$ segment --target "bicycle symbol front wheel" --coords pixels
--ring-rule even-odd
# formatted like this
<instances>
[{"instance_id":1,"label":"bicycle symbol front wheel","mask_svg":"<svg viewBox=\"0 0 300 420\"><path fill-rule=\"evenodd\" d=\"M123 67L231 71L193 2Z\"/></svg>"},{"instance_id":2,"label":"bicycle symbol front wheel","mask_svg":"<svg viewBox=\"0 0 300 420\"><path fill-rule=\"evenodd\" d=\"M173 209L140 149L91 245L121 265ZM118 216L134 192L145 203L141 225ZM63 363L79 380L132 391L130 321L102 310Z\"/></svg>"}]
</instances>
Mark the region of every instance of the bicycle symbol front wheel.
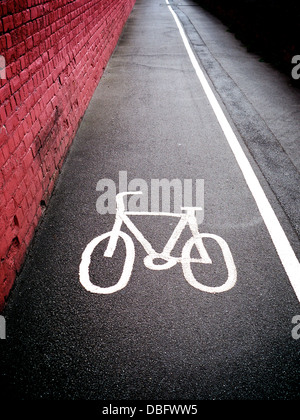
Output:
<instances>
[{"instance_id":1,"label":"bicycle symbol front wheel","mask_svg":"<svg viewBox=\"0 0 300 420\"><path fill-rule=\"evenodd\" d=\"M227 272L227 280L223 285L214 287L208 286L201 283L196 279L192 271L191 266L192 259L191 258L191 252L194 245L196 246L197 238L192 237L188 240L183 248L182 253L182 262L183 272L186 279L189 284L195 288L208 293L220 293L225 292L229 290L235 286L237 279L237 274L235 264L229 247L225 240L218 236L213 234L199 234L198 239L201 240L204 238L209 238L215 240L221 249L226 264Z\"/></svg>"},{"instance_id":2,"label":"bicycle symbol front wheel","mask_svg":"<svg viewBox=\"0 0 300 420\"><path fill-rule=\"evenodd\" d=\"M90 277L89 268L91 261L92 255L97 245L104 240L108 238L112 235L112 230L95 238L87 245L83 253L79 269L79 276L80 282L84 288L88 291L92 293L99 294L111 294L118 291L122 289L127 285L131 275L132 270L135 257L135 250L133 241L128 234L120 231L117 235L122 238L125 244L126 254L124 266L122 274L120 278L116 284L112 286L106 287L101 287L96 285L91 282Z\"/></svg>"}]
</instances>

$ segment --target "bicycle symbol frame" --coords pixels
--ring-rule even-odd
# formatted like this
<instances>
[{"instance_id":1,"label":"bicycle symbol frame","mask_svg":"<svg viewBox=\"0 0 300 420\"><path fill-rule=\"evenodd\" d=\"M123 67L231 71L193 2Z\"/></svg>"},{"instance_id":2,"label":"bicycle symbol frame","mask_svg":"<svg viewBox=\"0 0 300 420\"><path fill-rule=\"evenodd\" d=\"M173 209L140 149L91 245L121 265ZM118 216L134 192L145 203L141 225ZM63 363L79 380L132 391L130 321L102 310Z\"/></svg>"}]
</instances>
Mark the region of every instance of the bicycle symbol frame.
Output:
<instances>
[{"instance_id":1,"label":"bicycle symbol frame","mask_svg":"<svg viewBox=\"0 0 300 420\"><path fill-rule=\"evenodd\" d=\"M144 265L151 270L165 270L169 269L178 263L182 264L183 273L186 280L193 287L204 292L211 293L220 293L228 291L235 286L237 279L237 270L229 247L225 240L219 236L207 233L199 233L195 212L202 209L199 207L182 207L183 213L151 212L141 212L125 211L124 196L134 194L143 194L139 191L133 192L123 192L116 195L116 201L117 207L115 221L112 230L95 238L88 244L83 252L79 269L79 278L82 285L87 291L97 294L109 294L114 293L124 288L129 282L131 275L135 258L135 247L132 238L126 233L121 230L123 222L143 247L147 255L144 259ZM98 244L109 237L107 248L104 253L104 257L112 258L116 248L118 239L122 238L125 244L126 254L124 266L121 277L115 285L107 287L101 287L94 284L90 281L89 268L93 252ZM192 271L191 263L212 264L212 261L203 243L203 238L209 238L215 240L221 249L227 268L227 280L223 285L214 287L205 285L196 280ZM159 216L179 218L179 221L161 253L156 252L150 243L130 219L129 216ZM172 256L171 254L178 240L186 225L189 225L192 235L187 241L183 247L181 257ZM191 258L191 252L195 245L201 258ZM154 264L155 259L166 261L162 264Z\"/></svg>"}]
</instances>

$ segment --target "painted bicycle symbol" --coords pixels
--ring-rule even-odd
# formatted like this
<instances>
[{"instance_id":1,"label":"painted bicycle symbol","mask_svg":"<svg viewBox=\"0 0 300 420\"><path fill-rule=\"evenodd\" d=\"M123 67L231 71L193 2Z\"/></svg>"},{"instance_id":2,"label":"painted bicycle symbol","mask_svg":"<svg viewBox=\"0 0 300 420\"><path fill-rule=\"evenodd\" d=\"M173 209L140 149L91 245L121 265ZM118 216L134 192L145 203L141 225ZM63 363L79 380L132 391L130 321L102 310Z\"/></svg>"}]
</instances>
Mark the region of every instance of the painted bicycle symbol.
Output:
<instances>
[{"instance_id":1,"label":"painted bicycle symbol","mask_svg":"<svg viewBox=\"0 0 300 420\"><path fill-rule=\"evenodd\" d=\"M118 291L124 288L129 282L131 275L135 258L135 247L132 238L126 233L121 230L123 222L132 234L140 243L143 247L147 255L144 259L144 264L148 269L155 270L165 270L169 269L178 263L182 264L183 273L186 280L193 287L204 292L211 293L220 293L228 291L235 286L237 279L237 273L235 264L229 247L225 240L219 236L212 234L199 232L196 216L196 211L202 209L198 207L182 207L183 213L151 212L141 212L125 211L124 196L134 194L143 194L137 190L134 192L125 192L117 194L116 199L117 207L115 221L112 230L95 238L88 244L83 252L79 269L79 274L80 282L87 291L97 294L110 294ZM100 243L109 237L108 244L103 257L112 258L120 237L125 242L126 256L122 274L118 281L115 285L107 287L101 287L92 283L90 277L89 268L94 250ZM162 216L179 218L179 221L161 253L156 252L150 243L132 221L129 216ZM221 250L227 269L227 278L224 284L220 286L213 287L203 284L195 278L192 269L192 263L205 264L213 264L204 244L203 238L209 238L215 241ZM176 257L171 255L178 240L187 225L189 226L192 234L183 247L181 257ZM191 258L191 252L195 245L200 258Z\"/></svg>"}]
</instances>

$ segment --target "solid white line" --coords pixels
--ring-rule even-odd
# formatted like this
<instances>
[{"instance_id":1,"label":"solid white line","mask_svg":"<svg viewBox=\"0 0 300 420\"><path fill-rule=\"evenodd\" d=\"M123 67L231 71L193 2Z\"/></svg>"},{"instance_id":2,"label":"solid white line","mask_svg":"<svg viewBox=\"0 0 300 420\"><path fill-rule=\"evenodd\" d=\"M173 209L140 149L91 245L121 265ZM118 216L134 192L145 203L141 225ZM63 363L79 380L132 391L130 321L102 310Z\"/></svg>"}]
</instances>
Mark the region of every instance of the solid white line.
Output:
<instances>
[{"instance_id":1,"label":"solid white line","mask_svg":"<svg viewBox=\"0 0 300 420\"><path fill-rule=\"evenodd\" d=\"M255 200L261 215L268 230L279 257L300 303L300 264L279 221L262 188L241 146L209 84L197 60L182 26L176 14L172 8L168 0L165 1L176 23L189 57L201 84L212 107L219 123L239 165L248 186Z\"/></svg>"}]
</instances>

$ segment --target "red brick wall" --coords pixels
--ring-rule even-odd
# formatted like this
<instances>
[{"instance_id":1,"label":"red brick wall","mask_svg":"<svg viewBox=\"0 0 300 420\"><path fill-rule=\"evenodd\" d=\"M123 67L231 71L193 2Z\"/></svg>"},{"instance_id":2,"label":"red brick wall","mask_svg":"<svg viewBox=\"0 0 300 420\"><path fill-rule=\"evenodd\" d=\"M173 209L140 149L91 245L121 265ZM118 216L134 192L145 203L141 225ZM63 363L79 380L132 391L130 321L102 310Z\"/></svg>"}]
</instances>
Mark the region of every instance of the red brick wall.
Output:
<instances>
[{"instance_id":1,"label":"red brick wall","mask_svg":"<svg viewBox=\"0 0 300 420\"><path fill-rule=\"evenodd\" d=\"M4 56L6 63L6 80L0 80L0 272L0 311L2 310L17 273L21 267L27 250L44 207L48 201L65 157L83 115L134 4L135 0L2 0L0 4L0 55Z\"/></svg>"}]
</instances>

